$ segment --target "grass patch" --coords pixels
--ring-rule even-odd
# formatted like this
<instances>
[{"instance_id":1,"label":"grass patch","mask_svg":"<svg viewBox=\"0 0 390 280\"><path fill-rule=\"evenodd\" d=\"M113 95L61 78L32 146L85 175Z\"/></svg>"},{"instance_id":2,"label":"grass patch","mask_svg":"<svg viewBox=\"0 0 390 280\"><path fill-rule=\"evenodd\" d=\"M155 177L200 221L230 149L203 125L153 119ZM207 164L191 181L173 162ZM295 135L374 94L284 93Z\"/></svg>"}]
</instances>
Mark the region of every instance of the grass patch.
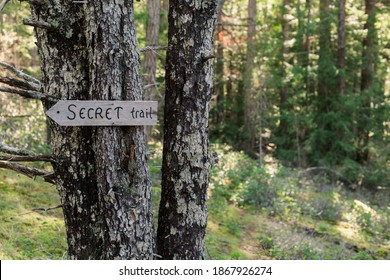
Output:
<instances>
[{"instance_id":1,"label":"grass patch","mask_svg":"<svg viewBox=\"0 0 390 280\"><path fill-rule=\"evenodd\" d=\"M390 190L384 188L375 193L368 192L363 189L353 192L336 182L332 182L323 177L301 177L302 171L284 167L271 158L267 159L268 163L264 168L259 167L258 163L242 153L236 152L225 146L214 146L220 158L219 164L213 167L209 191L209 215L206 239L206 258L219 260L236 259L390 259ZM59 197L54 187L39 180L34 181L9 171L0 170L0 259L66 259L66 248L65 231L61 209L45 212L33 212L33 208L59 205ZM153 190L153 204L155 221L157 225L161 177L161 144L155 143L151 148L157 151L149 159Z\"/></svg>"},{"instance_id":2,"label":"grass patch","mask_svg":"<svg viewBox=\"0 0 390 280\"><path fill-rule=\"evenodd\" d=\"M65 258L66 246L64 222L61 208L46 212L37 212L31 210L38 207L47 207L60 204L58 195L55 187L37 179L37 181L33 181L10 171L0 170L0 259L61 259Z\"/></svg>"}]
</instances>

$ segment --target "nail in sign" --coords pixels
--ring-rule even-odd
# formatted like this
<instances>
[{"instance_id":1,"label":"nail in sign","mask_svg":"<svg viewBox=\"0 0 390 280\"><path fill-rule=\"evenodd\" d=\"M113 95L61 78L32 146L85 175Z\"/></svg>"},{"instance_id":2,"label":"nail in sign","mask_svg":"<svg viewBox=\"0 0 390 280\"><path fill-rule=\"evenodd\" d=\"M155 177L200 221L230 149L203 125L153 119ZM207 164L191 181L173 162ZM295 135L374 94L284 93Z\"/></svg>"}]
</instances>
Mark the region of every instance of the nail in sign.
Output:
<instances>
[{"instance_id":1,"label":"nail in sign","mask_svg":"<svg viewBox=\"0 0 390 280\"><path fill-rule=\"evenodd\" d=\"M47 115L61 126L133 126L156 125L157 121L157 101L90 101L68 100L62 100L58 102L46 112Z\"/></svg>"}]
</instances>

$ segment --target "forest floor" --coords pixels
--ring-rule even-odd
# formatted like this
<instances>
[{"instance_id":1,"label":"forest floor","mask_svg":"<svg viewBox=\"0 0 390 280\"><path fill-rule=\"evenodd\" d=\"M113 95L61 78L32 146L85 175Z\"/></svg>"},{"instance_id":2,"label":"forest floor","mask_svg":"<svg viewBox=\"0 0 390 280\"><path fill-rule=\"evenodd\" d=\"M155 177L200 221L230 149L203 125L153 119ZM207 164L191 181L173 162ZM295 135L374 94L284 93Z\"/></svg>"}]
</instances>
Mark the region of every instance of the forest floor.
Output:
<instances>
[{"instance_id":1,"label":"forest floor","mask_svg":"<svg viewBox=\"0 0 390 280\"><path fill-rule=\"evenodd\" d=\"M221 152L220 163L213 171L210 185L209 216L206 240L206 259L390 259L390 193L388 188L383 188L381 193L370 193L364 190L352 191L338 186L318 187L312 177L296 185L297 179L302 170L284 170L272 171L270 165L267 172L256 178L261 197L268 195L273 204L254 205L249 201L242 198L246 191L255 198L258 193L252 193L250 176L237 166L248 168L248 164L257 164L240 153L227 150ZM61 209L46 210L44 209L59 205L60 201L55 187L38 179L34 181L10 171L0 170L0 259L66 259L66 241ZM157 156L151 160L154 207L157 212L160 189L158 186L160 181L159 172L161 158ZM270 193L264 192L264 181L267 187L279 186L277 192ZM254 172L259 169L249 169Z\"/></svg>"}]
</instances>

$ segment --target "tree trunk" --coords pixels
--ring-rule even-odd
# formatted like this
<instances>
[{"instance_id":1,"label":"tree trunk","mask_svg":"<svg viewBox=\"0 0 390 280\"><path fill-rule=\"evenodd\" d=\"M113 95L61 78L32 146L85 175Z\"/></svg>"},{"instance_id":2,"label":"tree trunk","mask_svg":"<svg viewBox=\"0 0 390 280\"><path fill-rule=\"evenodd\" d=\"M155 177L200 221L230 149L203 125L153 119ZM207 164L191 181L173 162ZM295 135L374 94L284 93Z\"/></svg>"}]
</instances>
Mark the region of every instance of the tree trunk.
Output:
<instances>
[{"instance_id":1,"label":"tree trunk","mask_svg":"<svg viewBox=\"0 0 390 280\"><path fill-rule=\"evenodd\" d=\"M338 21L338 45L337 56L338 78L338 92L340 95L344 95L345 93L346 82L345 79L346 55L346 41L345 18L345 0L339 0Z\"/></svg>"},{"instance_id":2,"label":"tree trunk","mask_svg":"<svg viewBox=\"0 0 390 280\"><path fill-rule=\"evenodd\" d=\"M224 79L224 52L223 39L224 33L222 23L223 25L222 19L222 15L221 10L218 16L218 22L216 38L216 56L217 54L216 60L215 71L216 83L214 91L216 98L216 119L215 119L218 129L218 137L222 134L221 126L224 121L224 102L225 104L224 87L225 84Z\"/></svg>"},{"instance_id":3,"label":"tree trunk","mask_svg":"<svg viewBox=\"0 0 390 280\"><path fill-rule=\"evenodd\" d=\"M158 44L159 27L160 13L160 0L147 0L148 17L146 35L146 44L149 46L157 46ZM152 85L156 83L155 76L156 76L157 56L156 52L152 51L147 51L144 55L144 61L143 68L145 77L144 79L146 85ZM156 96L156 86L148 86L145 90L145 100L153 100Z\"/></svg>"},{"instance_id":4,"label":"tree trunk","mask_svg":"<svg viewBox=\"0 0 390 280\"><path fill-rule=\"evenodd\" d=\"M376 7L375 9L376 0L365 0L365 12L367 16L367 20L365 24L365 30L367 30L367 34L363 41L362 64L360 89L361 99L363 102L361 106L361 111L358 117L358 153L357 160L362 163L368 161L369 153L368 154L369 135L371 127L371 97L373 94L373 90L375 70L375 64L377 59L376 42L376 38L377 36L375 28L376 16Z\"/></svg>"},{"instance_id":5,"label":"tree trunk","mask_svg":"<svg viewBox=\"0 0 390 280\"><path fill-rule=\"evenodd\" d=\"M318 31L319 41L319 52L317 76L318 82L316 103L317 111L315 115L315 122L317 127L313 133L314 134L314 138L312 150L312 160L314 164L318 164L319 161L333 161L337 155L330 153L335 144L335 139L337 139L337 129L335 129L335 122L340 120L334 118L336 110L334 106L337 104L337 96L335 94L337 83L334 56L332 49L331 32L331 21L330 0L320 0L320 19Z\"/></svg>"},{"instance_id":6,"label":"tree trunk","mask_svg":"<svg viewBox=\"0 0 390 280\"><path fill-rule=\"evenodd\" d=\"M144 55L143 71L145 88L145 100L155 100L158 95L156 79L157 59L157 53L154 51L147 51ZM159 27L160 13L160 0L148 0L147 3L148 17L146 35L146 46L157 46L158 44ZM151 135L152 127L150 126L146 126L145 129L146 138L148 139Z\"/></svg>"},{"instance_id":7,"label":"tree trunk","mask_svg":"<svg viewBox=\"0 0 390 280\"><path fill-rule=\"evenodd\" d=\"M306 95L306 105L308 108L309 104L309 98L314 94L315 90L315 83L311 77L310 76L310 57L311 39L312 33L309 27L310 24L312 19L311 11L312 5L311 0L306 0L305 3L305 7L307 14L306 24L305 29L305 40L302 51L304 52L303 57L303 64L302 64L305 68L305 73Z\"/></svg>"},{"instance_id":8,"label":"tree trunk","mask_svg":"<svg viewBox=\"0 0 390 280\"><path fill-rule=\"evenodd\" d=\"M209 105L213 83L212 62L212 50L213 32L216 21L219 5L218 1L210 0L201 1L193 0L170 0L169 19L168 46L166 72L166 94L165 105L162 190L159 214L157 242L157 253L164 259L204 259L204 241L207 219L206 198L211 165L209 156L208 139L208 125Z\"/></svg>"},{"instance_id":9,"label":"tree trunk","mask_svg":"<svg viewBox=\"0 0 390 280\"><path fill-rule=\"evenodd\" d=\"M69 259L152 259L154 242L153 237L153 224L151 204L151 186L147 169L145 146L142 127L129 128L125 127L62 127L50 120L52 154L57 158L53 166L56 176L57 186L62 202L67 234ZM51 26L50 30L35 28L41 60L43 91L54 98L72 100L142 100L143 91L140 75L140 62L135 35L132 1L107 1L90 1L88 5L74 4L61 4L57 1L44 2L43 5L32 5L33 19L48 22ZM49 109L53 102L44 102L44 108Z\"/></svg>"},{"instance_id":10,"label":"tree trunk","mask_svg":"<svg viewBox=\"0 0 390 280\"><path fill-rule=\"evenodd\" d=\"M255 121L254 123L255 115L255 104L256 104L254 96L253 85L252 81L253 77L254 60L256 53L255 41L256 29L256 0L248 0L248 17L247 40L247 46L245 67L243 81L244 105L244 134L245 132L244 148L247 152L252 153L255 145Z\"/></svg>"},{"instance_id":11,"label":"tree trunk","mask_svg":"<svg viewBox=\"0 0 390 280\"><path fill-rule=\"evenodd\" d=\"M281 76L282 84L279 93L280 120L279 129L279 135L287 136L288 134L289 122L288 118L289 110L288 100L289 96L289 86L287 80L287 74L285 65L287 62L289 51L288 42L290 38L290 25L288 19L288 14L290 10L290 0L283 0L282 13L282 31L283 43L281 51ZM292 148L286 143L287 145L283 148L287 149Z\"/></svg>"},{"instance_id":12,"label":"tree trunk","mask_svg":"<svg viewBox=\"0 0 390 280\"><path fill-rule=\"evenodd\" d=\"M338 70L337 79L337 93L339 96L339 101L341 96L345 95L346 87L346 75L345 71L346 65L346 39L345 20L345 16L346 0L339 0L338 7L338 17L337 40L337 66ZM346 115L345 110L342 102L338 102L337 105L339 113L342 118L350 118ZM340 141L345 141L346 132L344 127L338 127L338 137Z\"/></svg>"},{"instance_id":13,"label":"tree trunk","mask_svg":"<svg viewBox=\"0 0 390 280\"><path fill-rule=\"evenodd\" d=\"M330 4L330 0L320 0L320 12L319 35L319 49L318 72L318 100L317 104L319 113L328 113L331 109L330 102L333 88L332 87L334 82L333 63L333 57L331 43L331 21Z\"/></svg>"}]
</instances>

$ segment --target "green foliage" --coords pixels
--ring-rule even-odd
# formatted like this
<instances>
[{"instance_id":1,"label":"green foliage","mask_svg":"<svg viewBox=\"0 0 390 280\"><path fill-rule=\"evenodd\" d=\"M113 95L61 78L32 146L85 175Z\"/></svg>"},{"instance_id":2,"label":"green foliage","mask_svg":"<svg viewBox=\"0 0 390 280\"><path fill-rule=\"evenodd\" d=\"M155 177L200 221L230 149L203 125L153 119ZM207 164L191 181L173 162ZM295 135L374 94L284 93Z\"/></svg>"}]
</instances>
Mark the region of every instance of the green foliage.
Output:
<instances>
[{"instance_id":1,"label":"green foliage","mask_svg":"<svg viewBox=\"0 0 390 280\"><path fill-rule=\"evenodd\" d=\"M318 173L307 173L290 168L283 167L275 162L270 163L264 168L258 167L258 162L240 153L219 145L214 146L220 157L220 161L213 170L211 196L209 201L210 219L215 223L219 220L219 233L225 232L236 246L237 240L241 238L247 240L249 231L258 226L261 233L254 237L252 242L257 243L259 254L276 259L352 259L356 257L356 250L367 251L365 257L383 259L388 257L386 243L389 239L388 229L389 225L389 213L386 207L390 201L385 188L382 195L378 194L375 198L369 193L350 192L345 186L349 186L346 179L337 172L325 168L312 169ZM262 225L250 226L233 210L235 205L243 209L249 209L252 214L262 218L254 218L250 223L258 223ZM356 203L356 201L375 201L375 210L365 204L369 202ZM231 254L239 251L231 247ZM271 185L274 191L266 193ZM261 201L268 194L270 199ZM372 212L368 211L375 211L375 219ZM345 180L345 185L339 179ZM226 252L222 254L226 257Z\"/></svg>"},{"instance_id":2,"label":"green foliage","mask_svg":"<svg viewBox=\"0 0 390 280\"><path fill-rule=\"evenodd\" d=\"M373 258L370 253L365 250L361 251L360 251L356 254L357 255L352 258L355 260L373 260Z\"/></svg>"},{"instance_id":3,"label":"green foliage","mask_svg":"<svg viewBox=\"0 0 390 280\"><path fill-rule=\"evenodd\" d=\"M341 204L338 199L337 193L321 193L320 194L316 193L312 197L308 198L309 211L311 216L315 219L322 219L327 220L332 222L336 222L341 219L342 215L342 209Z\"/></svg>"},{"instance_id":4,"label":"green foliage","mask_svg":"<svg viewBox=\"0 0 390 280\"><path fill-rule=\"evenodd\" d=\"M255 209L268 208L272 208L277 195L276 189L271 185L269 174L262 168L258 166L258 162L254 161L242 152L234 152L228 148L221 149L221 145L215 145L214 148L216 150L219 157L219 163L213 170L211 185L213 196L224 199L228 202L235 203L241 206L247 206Z\"/></svg>"},{"instance_id":5,"label":"green foliage","mask_svg":"<svg viewBox=\"0 0 390 280\"><path fill-rule=\"evenodd\" d=\"M265 170L256 166L252 171L253 172L245 182L245 183L240 186L241 190L238 195L237 199L238 205L250 206L255 209L272 208L274 204L277 194L276 190L270 183L270 177Z\"/></svg>"}]
</instances>

